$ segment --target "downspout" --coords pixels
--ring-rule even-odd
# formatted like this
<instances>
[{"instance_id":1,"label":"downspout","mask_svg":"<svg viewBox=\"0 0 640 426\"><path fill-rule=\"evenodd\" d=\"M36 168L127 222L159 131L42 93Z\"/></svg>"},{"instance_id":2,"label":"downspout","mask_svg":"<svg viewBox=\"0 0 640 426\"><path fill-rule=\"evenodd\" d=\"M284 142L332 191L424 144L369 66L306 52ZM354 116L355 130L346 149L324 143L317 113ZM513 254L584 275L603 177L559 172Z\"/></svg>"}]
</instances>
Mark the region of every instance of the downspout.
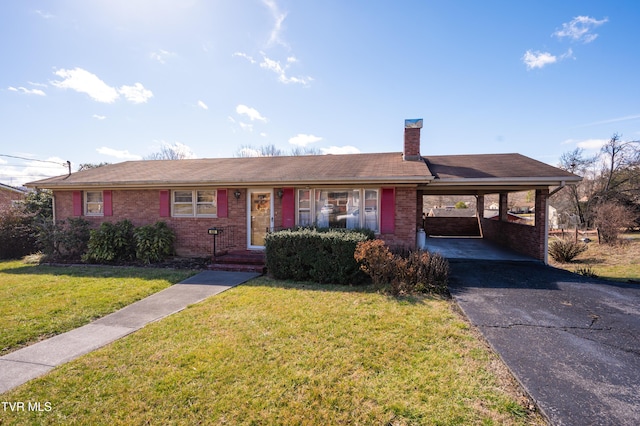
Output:
<instances>
[{"instance_id":1,"label":"downspout","mask_svg":"<svg viewBox=\"0 0 640 426\"><path fill-rule=\"evenodd\" d=\"M561 181L560 186L559 186L547 195L550 197L561 190L565 187L566 187L566 183L565 181Z\"/></svg>"}]
</instances>

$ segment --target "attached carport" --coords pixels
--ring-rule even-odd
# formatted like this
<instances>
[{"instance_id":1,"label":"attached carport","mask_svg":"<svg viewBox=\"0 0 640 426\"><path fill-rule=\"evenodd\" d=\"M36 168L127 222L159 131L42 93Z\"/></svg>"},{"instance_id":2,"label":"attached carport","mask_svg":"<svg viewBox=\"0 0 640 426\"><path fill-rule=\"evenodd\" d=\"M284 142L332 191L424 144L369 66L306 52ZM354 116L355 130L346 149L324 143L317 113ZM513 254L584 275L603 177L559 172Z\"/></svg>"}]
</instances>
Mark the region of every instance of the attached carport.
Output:
<instances>
[{"instance_id":1,"label":"attached carport","mask_svg":"<svg viewBox=\"0 0 640 426\"><path fill-rule=\"evenodd\" d=\"M418 206L422 209L422 198L427 195L444 196L464 195L476 197L476 217L425 217L423 222L428 241L427 245L436 243L430 239L436 237L468 237L458 245L458 251L466 240L469 245L474 240L467 238L472 237L485 239L499 246L516 252L520 254L546 263L548 248L548 224L547 217L549 196L568 185L574 185L581 181L581 177L549 165L518 154L487 154L481 155L428 156L424 160L434 178L424 185L418 188ZM535 191L534 222L533 226L510 222L508 218L508 197L511 192ZM499 208L497 220L484 219L485 196L489 194L499 194Z\"/></svg>"}]
</instances>

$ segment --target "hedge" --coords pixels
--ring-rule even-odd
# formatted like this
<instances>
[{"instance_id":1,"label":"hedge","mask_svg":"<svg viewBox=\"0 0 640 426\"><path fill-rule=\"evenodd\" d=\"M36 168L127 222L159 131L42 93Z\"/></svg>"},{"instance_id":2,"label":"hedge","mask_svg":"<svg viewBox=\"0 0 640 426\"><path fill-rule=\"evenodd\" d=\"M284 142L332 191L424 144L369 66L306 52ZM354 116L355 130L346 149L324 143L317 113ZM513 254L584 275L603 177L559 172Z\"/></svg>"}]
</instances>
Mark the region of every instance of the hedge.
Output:
<instances>
[{"instance_id":1,"label":"hedge","mask_svg":"<svg viewBox=\"0 0 640 426\"><path fill-rule=\"evenodd\" d=\"M277 279L288 279L300 281L312 281L322 283L353 284L363 282L364 276L354 258L355 249L358 243L372 238L372 233L359 230L346 230L298 229L280 231L268 234L265 240L266 252L266 265L270 274Z\"/></svg>"}]
</instances>

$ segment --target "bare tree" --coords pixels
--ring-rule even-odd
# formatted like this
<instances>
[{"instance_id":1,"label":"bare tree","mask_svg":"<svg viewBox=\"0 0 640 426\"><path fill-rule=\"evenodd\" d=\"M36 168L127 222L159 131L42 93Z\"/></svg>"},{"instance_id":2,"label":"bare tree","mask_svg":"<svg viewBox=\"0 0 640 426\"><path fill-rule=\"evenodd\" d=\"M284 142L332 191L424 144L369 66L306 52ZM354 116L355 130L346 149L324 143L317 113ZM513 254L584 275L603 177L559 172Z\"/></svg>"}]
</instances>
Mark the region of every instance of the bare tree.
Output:
<instances>
[{"instance_id":1,"label":"bare tree","mask_svg":"<svg viewBox=\"0 0 640 426\"><path fill-rule=\"evenodd\" d=\"M106 162L103 162L99 163L83 163L79 165L78 170L79 171L87 170L96 168L111 164L111 163Z\"/></svg>"},{"instance_id":2,"label":"bare tree","mask_svg":"<svg viewBox=\"0 0 640 426\"><path fill-rule=\"evenodd\" d=\"M238 149L234 155L236 157L266 157L281 156L283 155L283 151L275 147L272 143L271 145L264 145L257 147L257 148L251 145L243 145Z\"/></svg>"},{"instance_id":3,"label":"bare tree","mask_svg":"<svg viewBox=\"0 0 640 426\"><path fill-rule=\"evenodd\" d=\"M634 220L636 216L630 208L615 201L602 201L594 207L593 222L598 231L600 237L603 242L609 244L613 244L617 242L620 234L624 229L633 226Z\"/></svg>"},{"instance_id":4,"label":"bare tree","mask_svg":"<svg viewBox=\"0 0 640 426\"><path fill-rule=\"evenodd\" d=\"M160 150L160 151L153 153L143 159L147 160L179 160L191 158L195 158L195 156L187 145L177 142L173 144L164 143Z\"/></svg>"},{"instance_id":5,"label":"bare tree","mask_svg":"<svg viewBox=\"0 0 640 426\"><path fill-rule=\"evenodd\" d=\"M589 178L590 180L589 172L594 166L596 159L595 157L585 157L584 150L580 148L576 148L575 150L568 152L562 154L559 167L572 173L583 177L583 181L580 184L568 186L567 192L561 192L558 194L567 194L568 202L571 209L578 217L580 223L586 223L586 216L585 205L581 200L585 193L585 188L590 186Z\"/></svg>"},{"instance_id":6,"label":"bare tree","mask_svg":"<svg viewBox=\"0 0 640 426\"><path fill-rule=\"evenodd\" d=\"M281 149L272 144L268 145L262 145L258 147L255 147L251 145L243 145L235 152L234 157L262 157L285 156L319 155L322 153L316 148L302 147L297 147L292 149L287 153Z\"/></svg>"},{"instance_id":7,"label":"bare tree","mask_svg":"<svg viewBox=\"0 0 640 426\"><path fill-rule=\"evenodd\" d=\"M321 151L319 149L311 147L296 147L291 149L290 154L292 156L314 155L321 155Z\"/></svg>"}]
</instances>

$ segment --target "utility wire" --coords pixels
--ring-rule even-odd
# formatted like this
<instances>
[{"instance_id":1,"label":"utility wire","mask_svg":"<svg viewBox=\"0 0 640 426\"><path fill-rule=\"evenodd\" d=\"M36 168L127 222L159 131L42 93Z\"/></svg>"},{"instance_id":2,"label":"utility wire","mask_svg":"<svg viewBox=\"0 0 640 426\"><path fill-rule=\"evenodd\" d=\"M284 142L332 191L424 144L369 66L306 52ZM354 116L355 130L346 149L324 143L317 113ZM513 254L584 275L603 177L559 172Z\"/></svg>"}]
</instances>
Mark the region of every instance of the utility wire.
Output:
<instances>
[{"instance_id":1,"label":"utility wire","mask_svg":"<svg viewBox=\"0 0 640 426\"><path fill-rule=\"evenodd\" d=\"M42 160L30 158L16 156L3 154L0 154L1 157L5 157L19 159L30 161L44 162L56 164L65 167L69 164L65 162L64 163L48 160Z\"/></svg>"}]
</instances>

